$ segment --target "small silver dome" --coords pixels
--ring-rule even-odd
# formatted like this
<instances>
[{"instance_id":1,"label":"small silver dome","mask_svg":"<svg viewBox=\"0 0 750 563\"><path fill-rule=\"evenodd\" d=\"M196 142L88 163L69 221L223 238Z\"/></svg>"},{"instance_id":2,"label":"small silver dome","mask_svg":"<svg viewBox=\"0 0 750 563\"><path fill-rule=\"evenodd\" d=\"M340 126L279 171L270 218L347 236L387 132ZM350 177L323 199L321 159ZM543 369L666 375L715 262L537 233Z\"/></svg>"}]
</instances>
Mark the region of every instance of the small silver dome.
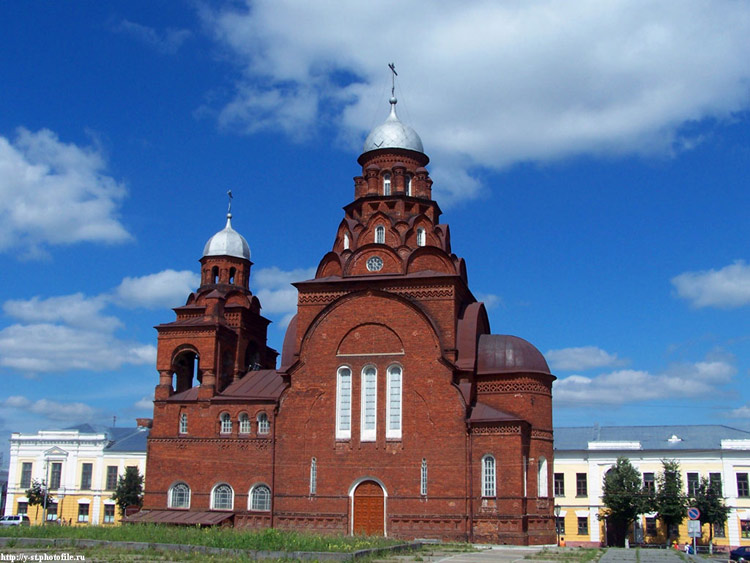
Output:
<instances>
[{"instance_id":1,"label":"small silver dome","mask_svg":"<svg viewBox=\"0 0 750 563\"><path fill-rule=\"evenodd\" d=\"M384 123L373 129L367 137L364 144L363 153L384 148L399 148L424 153L423 144L418 134L410 127L402 123L398 118L396 114L396 108L397 99L393 96L390 100L391 108L389 116Z\"/></svg>"},{"instance_id":2,"label":"small silver dome","mask_svg":"<svg viewBox=\"0 0 750 563\"><path fill-rule=\"evenodd\" d=\"M209 239L204 248L203 256L231 256L250 260L251 255L249 246L245 238L232 228L231 223L231 213L227 213L227 224L224 229L218 232Z\"/></svg>"}]
</instances>

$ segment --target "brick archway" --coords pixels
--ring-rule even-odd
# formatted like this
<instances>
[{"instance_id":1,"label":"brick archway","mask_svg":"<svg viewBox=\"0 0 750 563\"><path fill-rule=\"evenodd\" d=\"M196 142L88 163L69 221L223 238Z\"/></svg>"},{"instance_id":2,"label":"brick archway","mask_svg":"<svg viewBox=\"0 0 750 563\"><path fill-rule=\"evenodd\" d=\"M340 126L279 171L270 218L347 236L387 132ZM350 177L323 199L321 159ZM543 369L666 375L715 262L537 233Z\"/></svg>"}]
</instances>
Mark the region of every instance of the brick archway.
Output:
<instances>
[{"instance_id":1,"label":"brick archway","mask_svg":"<svg viewBox=\"0 0 750 563\"><path fill-rule=\"evenodd\" d=\"M384 514L385 503L383 490L377 482L371 480L367 480L359 484L355 490L353 497L353 533L356 535L385 535L384 524L385 515Z\"/></svg>"}]
</instances>

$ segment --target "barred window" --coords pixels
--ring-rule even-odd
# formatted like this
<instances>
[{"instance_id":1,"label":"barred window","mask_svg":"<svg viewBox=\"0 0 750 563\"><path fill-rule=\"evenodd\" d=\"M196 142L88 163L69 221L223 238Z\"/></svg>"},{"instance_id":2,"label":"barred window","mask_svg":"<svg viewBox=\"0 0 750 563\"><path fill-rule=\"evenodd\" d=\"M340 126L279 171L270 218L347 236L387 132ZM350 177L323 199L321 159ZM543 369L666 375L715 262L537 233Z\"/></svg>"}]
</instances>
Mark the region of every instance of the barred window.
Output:
<instances>
[{"instance_id":1,"label":"barred window","mask_svg":"<svg viewBox=\"0 0 750 563\"><path fill-rule=\"evenodd\" d=\"M337 372L337 391L336 414L336 439L349 439L351 435L351 404L352 372L348 367L340 367Z\"/></svg>"},{"instance_id":2,"label":"barred window","mask_svg":"<svg viewBox=\"0 0 750 563\"><path fill-rule=\"evenodd\" d=\"M402 434L402 367L395 365L388 368L388 386L387 393L388 397L386 417L387 422L386 433L386 438L401 438Z\"/></svg>"},{"instance_id":3,"label":"barred window","mask_svg":"<svg viewBox=\"0 0 750 563\"><path fill-rule=\"evenodd\" d=\"M427 474L428 476L427 461L423 457L421 465L421 482L420 493L423 497L427 495Z\"/></svg>"},{"instance_id":4,"label":"barred window","mask_svg":"<svg viewBox=\"0 0 750 563\"><path fill-rule=\"evenodd\" d=\"M251 422L248 413L242 413L239 417L239 432L243 434L249 434L251 431Z\"/></svg>"},{"instance_id":5,"label":"barred window","mask_svg":"<svg viewBox=\"0 0 750 563\"><path fill-rule=\"evenodd\" d=\"M391 177L390 173L385 173L383 176L383 195L387 196L391 194Z\"/></svg>"},{"instance_id":6,"label":"barred window","mask_svg":"<svg viewBox=\"0 0 750 563\"><path fill-rule=\"evenodd\" d=\"M361 393L361 441L374 441L376 437L377 403L377 369L373 366L367 366L362 370Z\"/></svg>"},{"instance_id":7,"label":"barred window","mask_svg":"<svg viewBox=\"0 0 750 563\"><path fill-rule=\"evenodd\" d=\"M190 489L188 485L181 482L172 486L169 492L169 508L189 508L190 504Z\"/></svg>"},{"instance_id":8,"label":"barred window","mask_svg":"<svg viewBox=\"0 0 750 563\"><path fill-rule=\"evenodd\" d=\"M221 424L221 433L228 434L232 432L232 423L231 416L227 413L223 413L220 418Z\"/></svg>"},{"instance_id":9,"label":"barred window","mask_svg":"<svg viewBox=\"0 0 750 563\"><path fill-rule=\"evenodd\" d=\"M310 495L315 495L317 491L317 462L314 456L311 460L310 469Z\"/></svg>"},{"instance_id":10,"label":"barred window","mask_svg":"<svg viewBox=\"0 0 750 563\"><path fill-rule=\"evenodd\" d=\"M377 244L384 244L385 242L385 230L384 226L380 225L378 225L375 230L375 237L374 242Z\"/></svg>"},{"instance_id":11,"label":"barred window","mask_svg":"<svg viewBox=\"0 0 750 563\"><path fill-rule=\"evenodd\" d=\"M271 507L271 498L270 489L265 485L257 485L252 488L250 494L250 509L258 511L270 511Z\"/></svg>"},{"instance_id":12,"label":"barred window","mask_svg":"<svg viewBox=\"0 0 750 563\"><path fill-rule=\"evenodd\" d=\"M221 510L231 510L233 507L233 492L231 487L227 484L220 484L214 488L212 496L212 509Z\"/></svg>"},{"instance_id":13,"label":"barred window","mask_svg":"<svg viewBox=\"0 0 750 563\"><path fill-rule=\"evenodd\" d=\"M267 413L260 413L257 417L257 428L258 434L268 434L270 430L270 424Z\"/></svg>"},{"instance_id":14,"label":"barred window","mask_svg":"<svg viewBox=\"0 0 750 563\"><path fill-rule=\"evenodd\" d=\"M482 497L496 497L496 487L495 458L491 455L485 455L482 459Z\"/></svg>"},{"instance_id":15,"label":"barred window","mask_svg":"<svg viewBox=\"0 0 750 563\"><path fill-rule=\"evenodd\" d=\"M180 414L179 425L179 433L182 434L187 434L188 430L188 418L187 413L184 412Z\"/></svg>"}]
</instances>

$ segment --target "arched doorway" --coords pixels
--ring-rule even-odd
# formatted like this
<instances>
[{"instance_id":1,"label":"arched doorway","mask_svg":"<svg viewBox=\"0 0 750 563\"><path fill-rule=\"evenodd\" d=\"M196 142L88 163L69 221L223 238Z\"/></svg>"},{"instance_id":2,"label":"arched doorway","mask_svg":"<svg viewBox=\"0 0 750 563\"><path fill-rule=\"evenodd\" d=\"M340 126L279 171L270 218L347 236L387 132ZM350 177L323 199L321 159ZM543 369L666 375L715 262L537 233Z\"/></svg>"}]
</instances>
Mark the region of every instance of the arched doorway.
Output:
<instances>
[{"instance_id":1,"label":"arched doorway","mask_svg":"<svg viewBox=\"0 0 750 563\"><path fill-rule=\"evenodd\" d=\"M353 500L353 513L354 517L353 528L354 535L384 535L384 492L380 485L375 481L369 480L361 482L354 491Z\"/></svg>"}]
</instances>

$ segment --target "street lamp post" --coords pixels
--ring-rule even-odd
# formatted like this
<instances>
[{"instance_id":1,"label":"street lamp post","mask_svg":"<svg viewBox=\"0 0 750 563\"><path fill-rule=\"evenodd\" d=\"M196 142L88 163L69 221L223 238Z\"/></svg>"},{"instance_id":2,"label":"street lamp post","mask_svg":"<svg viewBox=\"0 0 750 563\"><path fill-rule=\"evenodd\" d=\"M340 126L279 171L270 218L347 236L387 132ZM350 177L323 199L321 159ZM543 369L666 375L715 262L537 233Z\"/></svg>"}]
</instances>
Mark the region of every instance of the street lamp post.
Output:
<instances>
[{"instance_id":1,"label":"street lamp post","mask_svg":"<svg viewBox=\"0 0 750 563\"><path fill-rule=\"evenodd\" d=\"M557 543L556 543L559 548L560 542L559 518L561 511L561 506L555 504L554 508L555 520L555 524Z\"/></svg>"}]
</instances>

